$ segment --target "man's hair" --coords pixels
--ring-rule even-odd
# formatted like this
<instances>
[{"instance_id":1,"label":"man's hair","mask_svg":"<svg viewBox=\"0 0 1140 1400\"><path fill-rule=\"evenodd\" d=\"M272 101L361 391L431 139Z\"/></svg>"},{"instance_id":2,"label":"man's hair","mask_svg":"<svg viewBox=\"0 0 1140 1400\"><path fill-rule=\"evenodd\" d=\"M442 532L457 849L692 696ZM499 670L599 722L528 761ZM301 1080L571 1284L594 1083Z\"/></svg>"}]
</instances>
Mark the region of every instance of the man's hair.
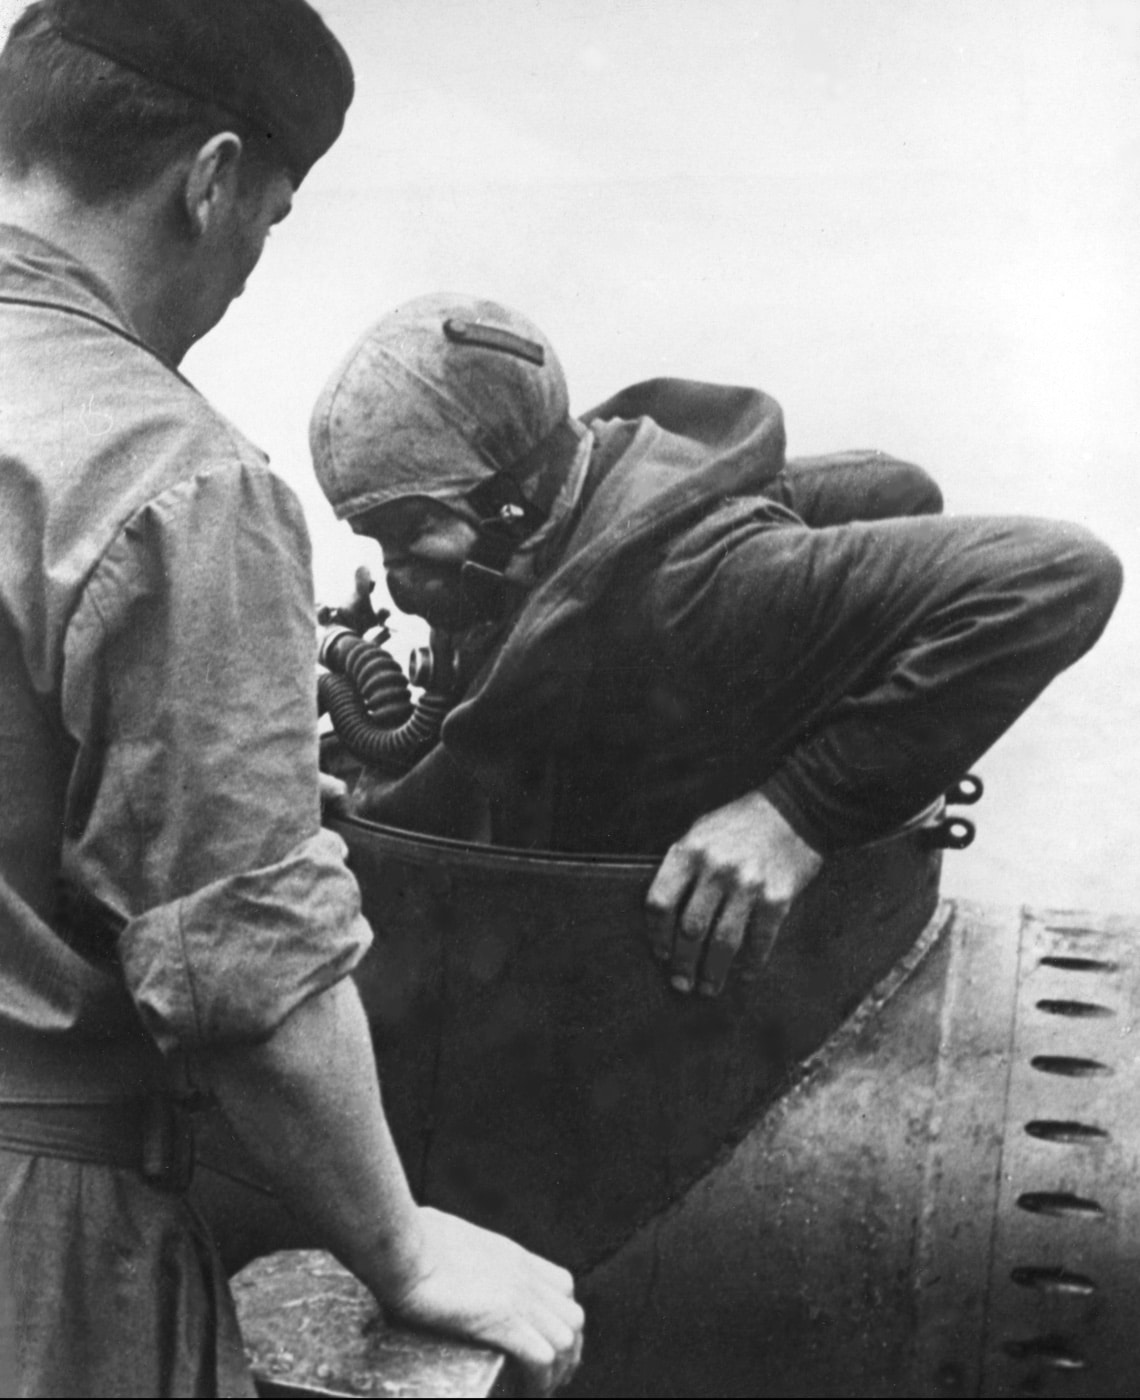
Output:
<instances>
[{"instance_id":1,"label":"man's hair","mask_svg":"<svg viewBox=\"0 0 1140 1400\"><path fill-rule=\"evenodd\" d=\"M166 87L59 36L35 4L15 22L0 57L0 172L20 179L39 167L51 171L84 203L102 205L146 187L172 161L223 131L233 131L244 143L243 169L252 175L278 164L265 138L222 109Z\"/></svg>"}]
</instances>

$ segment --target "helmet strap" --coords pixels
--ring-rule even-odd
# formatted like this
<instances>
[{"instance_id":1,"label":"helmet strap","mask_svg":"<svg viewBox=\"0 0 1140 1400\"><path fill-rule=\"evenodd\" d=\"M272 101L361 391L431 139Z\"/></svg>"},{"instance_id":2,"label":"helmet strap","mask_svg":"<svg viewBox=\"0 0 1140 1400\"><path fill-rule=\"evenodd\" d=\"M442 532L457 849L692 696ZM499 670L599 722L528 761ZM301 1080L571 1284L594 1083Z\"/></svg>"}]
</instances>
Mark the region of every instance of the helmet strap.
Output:
<instances>
[{"instance_id":1,"label":"helmet strap","mask_svg":"<svg viewBox=\"0 0 1140 1400\"><path fill-rule=\"evenodd\" d=\"M464 590L480 613L497 618L513 608L521 588L507 577L506 572L512 557L527 538L541 528L546 518L543 512L526 500L517 482L506 473L500 472L482 482L465 496L465 500L478 517L477 538L461 571Z\"/></svg>"}]
</instances>

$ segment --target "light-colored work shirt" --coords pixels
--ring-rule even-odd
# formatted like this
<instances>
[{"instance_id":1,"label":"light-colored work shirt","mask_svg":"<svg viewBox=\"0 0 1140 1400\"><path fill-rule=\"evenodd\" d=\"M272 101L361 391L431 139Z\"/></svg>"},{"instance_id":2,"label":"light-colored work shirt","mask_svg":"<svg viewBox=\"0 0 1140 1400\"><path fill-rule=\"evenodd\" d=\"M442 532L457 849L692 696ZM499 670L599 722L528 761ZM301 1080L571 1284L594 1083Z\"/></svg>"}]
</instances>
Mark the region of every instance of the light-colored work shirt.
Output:
<instances>
[{"instance_id":1,"label":"light-colored work shirt","mask_svg":"<svg viewBox=\"0 0 1140 1400\"><path fill-rule=\"evenodd\" d=\"M314 675L315 637L308 539L298 502L257 451L137 337L101 281L65 253L18 229L0 228L0 1053L0 1097L97 1102L136 1093L162 1077L162 1052L263 1040L300 1004L352 971L371 939L339 839L320 827Z\"/></svg>"}]
</instances>

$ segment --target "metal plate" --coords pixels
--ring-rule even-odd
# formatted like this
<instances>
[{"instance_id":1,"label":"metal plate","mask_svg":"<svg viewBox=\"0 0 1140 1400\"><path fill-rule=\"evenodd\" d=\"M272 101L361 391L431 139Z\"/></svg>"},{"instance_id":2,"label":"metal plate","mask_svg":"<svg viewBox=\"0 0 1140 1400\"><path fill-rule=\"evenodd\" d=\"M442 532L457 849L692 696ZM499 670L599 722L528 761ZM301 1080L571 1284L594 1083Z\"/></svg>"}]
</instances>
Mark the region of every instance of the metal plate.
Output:
<instances>
[{"instance_id":1,"label":"metal plate","mask_svg":"<svg viewBox=\"0 0 1140 1400\"><path fill-rule=\"evenodd\" d=\"M993 1396L1135 1397L1140 1391L1140 1055L1136 1041L1137 987L1136 923L1068 911L1025 914L1021 935L1016 1024L992 1265L980 1395Z\"/></svg>"},{"instance_id":2,"label":"metal plate","mask_svg":"<svg viewBox=\"0 0 1140 1400\"><path fill-rule=\"evenodd\" d=\"M233 1279L232 1287L243 1338L260 1396L274 1397L480 1397L513 1394L514 1370L497 1351L387 1323L367 1289L330 1255L319 1251L290 1251L257 1261Z\"/></svg>"}]
</instances>

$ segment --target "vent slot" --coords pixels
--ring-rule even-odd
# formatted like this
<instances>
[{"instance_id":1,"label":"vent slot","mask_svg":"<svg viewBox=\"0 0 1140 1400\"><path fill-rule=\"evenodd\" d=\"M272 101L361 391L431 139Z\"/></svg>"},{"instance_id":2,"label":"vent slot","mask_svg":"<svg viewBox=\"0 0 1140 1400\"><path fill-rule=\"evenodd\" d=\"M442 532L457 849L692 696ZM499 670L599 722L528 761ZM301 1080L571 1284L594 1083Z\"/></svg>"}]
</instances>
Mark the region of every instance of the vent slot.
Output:
<instances>
[{"instance_id":1,"label":"vent slot","mask_svg":"<svg viewBox=\"0 0 1140 1400\"><path fill-rule=\"evenodd\" d=\"M1041 1140L1064 1144L1083 1144L1107 1140L1110 1134L1100 1128L1074 1121L1050 1120L1032 1120L1025 1125L1025 1130L1028 1135Z\"/></svg>"},{"instance_id":2,"label":"vent slot","mask_svg":"<svg viewBox=\"0 0 1140 1400\"><path fill-rule=\"evenodd\" d=\"M1057 1371L1082 1371L1088 1369L1089 1363L1065 1338L1055 1334L1051 1334L1022 1341L1011 1341L1003 1345L1005 1354L1017 1360L1032 1360Z\"/></svg>"},{"instance_id":3,"label":"vent slot","mask_svg":"<svg viewBox=\"0 0 1140 1400\"><path fill-rule=\"evenodd\" d=\"M1039 960L1040 966L1075 972L1094 972L1111 973L1119 970L1119 964L1112 961L1073 956L1057 955L1046 955Z\"/></svg>"},{"instance_id":4,"label":"vent slot","mask_svg":"<svg viewBox=\"0 0 1140 1400\"><path fill-rule=\"evenodd\" d=\"M1115 1072L1112 1068L1098 1061L1086 1058L1066 1056L1038 1055L1030 1061L1032 1067L1040 1072L1069 1077L1078 1078L1109 1076Z\"/></svg>"},{"instance_id":5,"label":"vent slot","mask_svg":"<svg viewBox=\"0 0 1140 1400\"><path fill-rule=\"evenodd\" d=\"M1066 1192L1029 1192L1018 1197L1017 1203L1020 1208L1031 1213L1063 1218L1104 1219L1105 1212L1098 1202Z\"/></svg>"},{"instance_id":6,"label":"vent slot","mask_svg":"<svg viewBox=\"0 0 1140 1400\"><path fill-rule=\"evenodd\" d=\"M1049 1014L1081 1019L1104 1018L1111 1017L1116 1014L1109 1008L1099 1004L1073 1000L1042 999L1036 1003L1038 1009Z\"/></svg>"},{"instance_id":7,"label":"vent slot","mask_svg":"<svg viewBox=\"0 0 1140 1400\"><path fill-rule=\"evenodd\" d=\"M1052 1295L1086 1297L1097 1293L1097 1284L1086 1275L1068 1271L1058 1267L1022 1266L1012 1269L1011 1278L1016 1285Z\"/></svg>"}]
</instances>

